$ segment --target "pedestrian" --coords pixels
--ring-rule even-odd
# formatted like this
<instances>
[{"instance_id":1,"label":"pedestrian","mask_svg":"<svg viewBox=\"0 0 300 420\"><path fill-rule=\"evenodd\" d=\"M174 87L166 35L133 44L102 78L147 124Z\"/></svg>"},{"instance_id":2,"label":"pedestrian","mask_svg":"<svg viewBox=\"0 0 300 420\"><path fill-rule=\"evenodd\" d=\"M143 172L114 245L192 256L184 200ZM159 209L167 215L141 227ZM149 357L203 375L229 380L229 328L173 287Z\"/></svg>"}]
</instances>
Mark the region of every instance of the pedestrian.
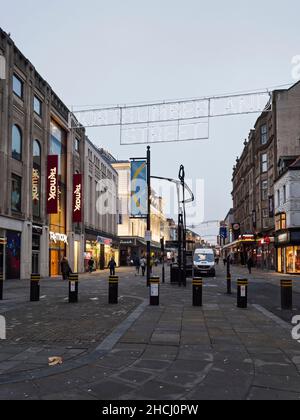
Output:
<instances>
[{"instance_id":1,"label":"pedestrian","mask_svg":"<svg viewBox=\"0 0 300 420\"><path fill-rule=\"evenodd\" d=\"M94 269L94 261L93 257L91 257L88 263L89 268L89 272L92 273Z\"/></svg>"},{"instance_id":2,"label":"pedestrian","mask_svg":"<svg viewBox=\"0 0 300 420\"><path fill-rule=\"evenodd\" d=\"M139 256L136 256L134 262L136 269L136 275L139 275L140 271L141 264Z\"/></svg>"},{"instance_id":3,"label":"pedestrian","mask_svg":"<svg viewBox=\"0 0 300 420\"><path fill-rule=\"evenodd\" d=\"M225 256L223 260L224 265L225 267L227 263L227 259Z\"/></svg>"},{"instance_id":4,"label":"pedestrian","mask_svg":"<svg viewBox=\"0 0 300 420\"><path fill-rule=\"evenodd\" d=\"M146 268L146 263L147 265L146 260L146 258L144 257L142 257L141 262L142 274L143 278L145 276Z\"/></svg>"},{"instance_id":5,"label":"pedestrian","mask_svg":"<svg viewBox=\"0 0 300 420\"><path fill-rule=\"evenodd\" d=\"M111 276L115 276L116 268L116 263L114 257L112 257L109 262L108 267L110 270L110 274Z\"/></svg>"},{"instance_id":6,"label":"pedestrian","mask_svg":"<svg viewBox=\"0 0 300 420\"><path fill-rule=\"evenodd\" d=\"M216 264L219 265L219 257L216 257Z\"/></svg>"},{"instance_id":7,"label":"pedestrian","mask_svg":"<svg viewBox=\"0 0 300 420\"><path fill-rule=\"evenodd\" d=\"M253 262L253 258L252 260L251 254L248 258L247 263L247 265L249 272L250 275L252 272Z\"/></svg>"},{"instance_id":8,"label":"pedestrian","mask_svg":"<svg viewBox=\"0 0 300 420\"><path fill-rule=\"evenodd\" d=\"M69 276L72 272L72 271L69 264L68 260L66 256L64 256L62 260L60 266L61 264L61 271L63 279L64 280L68 280Z\"/></svg>"},{"instance_id":9,"label":"pedestrian","mask_svg":"<svg viewBox=\"0 0 300 420\"><path fill-rule=\"evenodd\" d=\"M128 267L130 267L131 263L131 256L129 255L127 255L126 262Z\"/></svg>"}]
</instances>

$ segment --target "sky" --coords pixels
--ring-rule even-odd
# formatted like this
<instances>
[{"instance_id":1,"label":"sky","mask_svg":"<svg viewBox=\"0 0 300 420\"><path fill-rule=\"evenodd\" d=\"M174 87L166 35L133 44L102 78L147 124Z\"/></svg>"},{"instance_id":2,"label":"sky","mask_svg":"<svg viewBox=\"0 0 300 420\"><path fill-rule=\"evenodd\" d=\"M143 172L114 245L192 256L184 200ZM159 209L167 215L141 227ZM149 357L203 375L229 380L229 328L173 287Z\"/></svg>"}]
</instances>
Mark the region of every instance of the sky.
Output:
<instances>
[{"instance_id":1,"label":"sky","mask_svg":"<svg viewBox=\"0 0 300 420\"><path fill-rule=\"evenodd\" d=\"M217 95L267 88L295 82L292 77L292 58L300 54L300 33L299 29L300 3L296 0L279 1L275 0L228 1L174 0L88 0L82 2L67 0L32 0L8 2L0 0L0 26L9 33L19 48L69 107L91 105L122 104ZM187 179L204 181L204 193L198 206L204 206L204 220L223 220L232 205L231 194L232 168L243 147L243 143L254 123L257 114L211 119L210 139L198 142L152 145L152 174L177 178L180 164L185 165ZM92 141L107 148L119 159L145 155L145 146L120 146L118 133L109 133L100 129L92 129L87 132ZM200 216L188 222L195 225L202 221Z\"/></svg>"}]
</instances>

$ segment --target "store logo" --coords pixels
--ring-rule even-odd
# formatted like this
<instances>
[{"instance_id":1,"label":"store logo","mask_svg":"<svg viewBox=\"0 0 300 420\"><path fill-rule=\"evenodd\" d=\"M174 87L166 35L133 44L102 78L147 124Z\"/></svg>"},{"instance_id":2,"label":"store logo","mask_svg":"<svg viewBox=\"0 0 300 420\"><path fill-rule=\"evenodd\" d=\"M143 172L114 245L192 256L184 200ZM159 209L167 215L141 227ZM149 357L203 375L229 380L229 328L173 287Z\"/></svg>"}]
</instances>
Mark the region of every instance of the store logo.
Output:
<instances>
[{"instance_id":1,"label":"store logo","mask_svg":"<svg viewBox=\"0 0 300 420\"><path fill-rule=\"evenodd\" d=\"M0 316L0 340L6 340L6 320L4 316Z\"/></svg>"},{"instance_id":2,"label":"store logo","mask_svg":"<svg viewBox=\"0 0 300 420\"><path fill-rule=\"evenodd\" d=\"M57 196L57 168L51 168L49 177L48 178L50 181L50 185L48 201L55 200L56 200Z\"/></svg>"},{"instance_id":3,"label":"store logo","mask_svg":"<svg viewBox=\"0 0 300 420\"><path fill-rule=\"evenodd\" d=\"M38 202L39 200L39 183L40 177L39 172L37 169L33 169L32 178L32 197L33 201Z\"/></svg>"},{"instance_id":4,"label":"store logo","mask_svg":"<svg viewBox=\"0 0 300 420\"><path fill-rule=\"evenodd\" d=\"M292 330L292 338L300 344L300 316L294 316L292 320L292 325L296 325L295 326Z\"/></svg>"},{"instance_id":5,"label":"store logo","mask_svg":"<svg viewBox=\"0 0 300 420\"><path fill-rule=\"evenodd\" d=\"M58 233L51 232L49 233L50 237L50 240L55 243L60 242L62 242L68 245L68 239L67 235Z\"/></svg>"},{"instance_id":6,"label":"store logo","mask_svg":"<svg viewBox=\"0 0 300 420\"><path fill-rule=\"evenodd\" d=\"M75 203L74 212L75 212L81 211L81 184L80 184L78 185L77 185L75 190L74 192L76 199L75 198Z\"/></svg>"}]
</instances>

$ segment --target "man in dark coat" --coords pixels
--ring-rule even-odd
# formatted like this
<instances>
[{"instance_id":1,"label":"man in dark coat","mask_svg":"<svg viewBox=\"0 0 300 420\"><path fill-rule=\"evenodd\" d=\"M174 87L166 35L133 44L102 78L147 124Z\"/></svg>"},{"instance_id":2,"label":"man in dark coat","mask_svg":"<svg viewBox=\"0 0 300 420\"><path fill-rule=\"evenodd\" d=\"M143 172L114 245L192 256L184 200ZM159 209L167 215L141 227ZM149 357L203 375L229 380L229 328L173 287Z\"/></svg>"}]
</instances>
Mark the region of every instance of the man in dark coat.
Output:
<instances>
[{"instance_id":1,"label":"man in dark coat","mask_svg":"<svg viewBox=\"0 0 300 420\"><path fill-rule=\"evenodd\" d=\"M70 273L72 273L67 257L64 257L61 262L61 271L63 279L64 280L68 280Z\"/></svg>"}]
</instances>

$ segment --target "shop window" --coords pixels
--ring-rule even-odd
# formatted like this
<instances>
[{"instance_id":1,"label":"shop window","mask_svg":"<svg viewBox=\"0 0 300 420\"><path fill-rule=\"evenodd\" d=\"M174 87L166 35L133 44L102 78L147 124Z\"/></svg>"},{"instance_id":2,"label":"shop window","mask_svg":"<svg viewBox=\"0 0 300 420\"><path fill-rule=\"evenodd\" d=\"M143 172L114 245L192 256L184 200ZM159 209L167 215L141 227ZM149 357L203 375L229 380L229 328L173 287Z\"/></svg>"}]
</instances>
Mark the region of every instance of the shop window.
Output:
<instances>
[{"instance_id":1,"label":"shop window","mask_svg":"<svg viewBox=\"0 0 300 420\"><path fill-rule=\"evenodd\" d=\"M276 231L283 230L285 230L287 227L286 214L284 213L280 213L282 214L276 215L275 220Z\"/></svg>"},{"instance_id":2,"label":"shop window","mask_svg":"<svg viewBox=\"0 0 300 420\"><path fill-rule=\"evenodd\" d=\"M11 192L11 211L21 213L21 196L22 182L22 178L16 175L12 175Z\"/></svg>"},{"instance_id":3,"label":"shop window","mask_svg":"<svg viewBox=\"0 0 300 420\"><path fill-rule=\"evenodd\" d=\"M291 274L300 273L300 246L297 246L293 247L287 247L286 253L287 265L287 273Z\"/></svg>"}]
</instances>

